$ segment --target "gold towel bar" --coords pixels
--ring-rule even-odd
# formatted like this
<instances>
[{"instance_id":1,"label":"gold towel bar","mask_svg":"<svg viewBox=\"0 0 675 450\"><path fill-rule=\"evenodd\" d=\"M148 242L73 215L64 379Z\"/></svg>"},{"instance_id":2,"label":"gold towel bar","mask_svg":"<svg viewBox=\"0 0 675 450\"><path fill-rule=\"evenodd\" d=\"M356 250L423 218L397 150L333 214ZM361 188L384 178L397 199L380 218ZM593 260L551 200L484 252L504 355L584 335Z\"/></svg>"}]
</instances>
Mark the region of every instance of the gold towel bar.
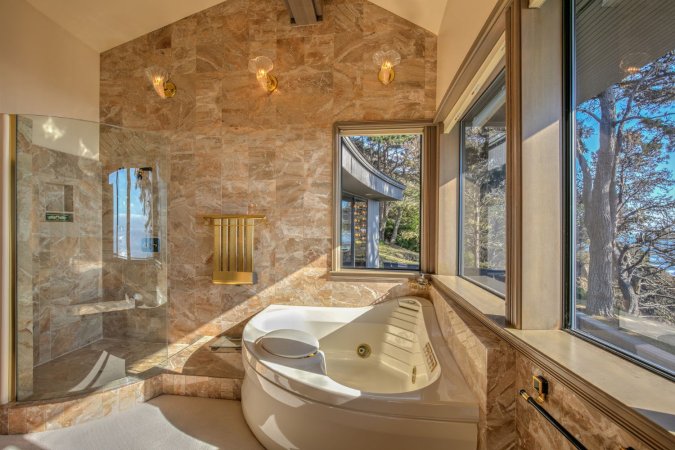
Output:
<instances>
[{"instance_id":1,"label":"gold towel bar","mask_svg":"<svg viewBox=\"0 0 675 450\"><path fill-rule=\"evenodd\" d=\"M212 283L217 284L231 284L236 285L253 284L254 220L265 220L265 215L207 215L203 217L214 227L214 246Z\"/></svg>"}]
</instances>

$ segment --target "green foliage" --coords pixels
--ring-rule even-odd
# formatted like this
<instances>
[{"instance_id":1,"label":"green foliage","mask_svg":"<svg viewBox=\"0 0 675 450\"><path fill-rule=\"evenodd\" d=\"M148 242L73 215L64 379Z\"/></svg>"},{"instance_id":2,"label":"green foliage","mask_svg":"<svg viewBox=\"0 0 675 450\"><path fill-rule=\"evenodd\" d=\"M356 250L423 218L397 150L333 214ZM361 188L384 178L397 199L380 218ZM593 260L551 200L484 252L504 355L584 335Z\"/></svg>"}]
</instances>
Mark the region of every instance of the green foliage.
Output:
<instances>
[{"instance_id":1,"label":"green foliage","mask_svg":"<svg viewBox=\"0 0 675 450\"><path fill-rule=\"evenodd\" d=\"M408 249L389 244L383 241L379 242L379 249L380 257L382 261L406 264L412 264L419 263L419 253Z\"/></svg>"},{"instance_id":2,"label":"green foliage","mask_svg":"<svg viewBox=\"0 0 675 450\"><path fill-rule=\"evenodd\" d=\"M405 230L400 232L397 238L396 243L402 247L408 249L418 252L420 251L420 247L419 232L416 230Z\"/></svg>"}]
</instances>

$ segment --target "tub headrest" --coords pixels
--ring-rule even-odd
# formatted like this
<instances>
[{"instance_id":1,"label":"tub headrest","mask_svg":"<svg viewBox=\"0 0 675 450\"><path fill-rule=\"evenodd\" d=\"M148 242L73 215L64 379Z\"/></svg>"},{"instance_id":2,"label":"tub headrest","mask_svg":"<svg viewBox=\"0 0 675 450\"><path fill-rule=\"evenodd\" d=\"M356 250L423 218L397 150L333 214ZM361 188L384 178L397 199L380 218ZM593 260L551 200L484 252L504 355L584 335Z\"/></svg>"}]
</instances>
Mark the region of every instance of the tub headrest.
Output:
<instances>
[{"instance_id":1,"label":"tub headrest","mask_svg":"<svg viewBox=\"0 0 675 450\"><path fill-rule=\"evenodd\" d=\"M304 331L292 329L279 329L270 332L261 337L258 342L266 351L274 355L287 358L304 358L316 354L319 349L319 342L316 337Z\"/></svg>"}]
</instances>

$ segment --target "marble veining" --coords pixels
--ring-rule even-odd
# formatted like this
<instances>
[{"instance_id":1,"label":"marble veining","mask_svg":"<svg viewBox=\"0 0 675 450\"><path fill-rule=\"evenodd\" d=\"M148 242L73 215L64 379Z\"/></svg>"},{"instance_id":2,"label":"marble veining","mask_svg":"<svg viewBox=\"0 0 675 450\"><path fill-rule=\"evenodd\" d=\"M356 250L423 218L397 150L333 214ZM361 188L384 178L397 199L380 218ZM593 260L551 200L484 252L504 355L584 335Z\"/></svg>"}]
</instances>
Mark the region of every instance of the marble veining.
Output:
<instances>
[{"instance_id":1,"label":"marble veining","mask_svg":"<svg viewBox=\"0 0 675 450\"><path fill-rule=\"evenodd\" d=\"M594 407L588 404L549 374L521 355L517 355L516 360L517 371L516 378L517 390L525 388L530 395L535 394L531 384L531 375L540 375L549 380L550 393L543 405L549 413L565 427L585 446L590 449L614 449L631 447L637 450L646 450L650 447L622 428ZM516 425L518 440L518 447L524 449L545 448L568 449L573 448L559 432L519 396L517 396L516 409Z\"/></svg>"},{"instance_id":2,"label":"marble veining","mask_svg":"<svg viewBox=\"0 0 675 450\"><path fill-rule=\"evenodd\" d=\"M332 241L332 126L335 121L365 120L430 119L435 113L436 38L433 34L369 2L361 0L326 0L324 21L315 26L291 27L284 3L259 0L229 0L101 54L101 122L163 133L169 139L168 234L168 328L170 343L192 343L205 336L216 336L238 326L270 303L336 306L367 305L390 295L390 291L404 289L407 284L342 282L329 279ZM212 234L199 216L214 213L246 213L267 215L266 224L256 227L255 264L257 283L247 287L211 285ZM371 54L383 48L395 48L402 56L395 83L385 87L379 83ZM271 96L261 89L247 67L248 59L260 55L271 57L280 88ZM154 63L167 68L179 91L170 101L157 98L142 71Z\"/></svg>"},{"instance_id":3,"label":"marble veining","mask_svg":"<svg viewBox=\"0 0 675 450\"><path fill-rule=\"evenodd\" d=\"M101 215L101 185L99 181L100 165L98 161L61 152L32 144L32 119L22 116L18 122L17 155L18 172L17 189L18 198L17 207L18 241L17 249L18 269L18 345L17 390L20 398L31 395L34 389L33 366L41 364L102 338L102 314L76 315L67 313L68 307L101 300L102 292ZM63 212L68 210L74 215L73 222L46 222L46 212Z\"/></svg>"},{"instance_id":4,"label":"marble veining","mask_svg":"<svg viewBox=\"0 0 675 450\"><path fill-rule=\"evenodd\" d=\"M443 335L466 380L472 380L468 383L479 400L479 430L478 449L514 449L516 442L515 425L515 399L514 395L515 377L515 351L492 332L466 313L453 307L435 287L431 285L430 294Z\"/></svg>"},{"instance_id":5,"label":"marble veining","mask_svg":"<svg viewBox=\"0 0 675 450\"><path fill-rule=\"evenodd\" d=\"M161 134L100 126L101 159L97 160L33 144L33 118L20 115L18 122L17 150L18 174L17 192L18 256L18 321L17 396L20 400L62 395L63 390L59 383L72 381L67 375L53 381L42 376L43 368L61 364L64 357L92 345L100 347L111 339L127 339L145 341L148 345L165 349L162 361L166 360L166 302L167 295L166 207L159 207L166 202L168 170L165 154L165 143ZM160 251L146 260L123 258L113 252L114 232L113 199L110 175L128 167L152 169L151 213L153 233L160 241ZM64 222L47 221L46 213L72 213L72 220ZM124 299L135 294L143 296L142 309ZM72 369L73 375L92 369L94 365ZM114 344L107 353L119 350ZM78 360L70 356L65 360Z\"/></svg>"},{"instance_id":6,"label":"marble veining","mask_svg":"<svg viewBox=\"0 0 675 450\"><path fill-rule=\"evenodd\" d=\"M573 449L568 441L518 394L523 388L532 396L536 396L531 381L533 375L541 375L549 381L549 394L543 407L589 449L612 449L632 447L637 450L648 449L647 445L623 429L601 412L581 399L552 375L544 371L486 327L432 286L430 293L444 337L470 386L479 399L479 449Z\"/></svg>"},{"instance_id":7,"label":"marble veining","mask_svg":"<svg viewBox=\"0 0 675 450\"><path fill-rule=\"evenodd\" d=\"M58 401L39 401L7 404L0 407L0 434L23 434L63 428L83 423L130 409L136 404L145 402L163 394L236 400L241 398L241 380L203 376L189 376L177 374L159 374L152 377L123 386L100 392Z\"/></svg>"}]
</instances>

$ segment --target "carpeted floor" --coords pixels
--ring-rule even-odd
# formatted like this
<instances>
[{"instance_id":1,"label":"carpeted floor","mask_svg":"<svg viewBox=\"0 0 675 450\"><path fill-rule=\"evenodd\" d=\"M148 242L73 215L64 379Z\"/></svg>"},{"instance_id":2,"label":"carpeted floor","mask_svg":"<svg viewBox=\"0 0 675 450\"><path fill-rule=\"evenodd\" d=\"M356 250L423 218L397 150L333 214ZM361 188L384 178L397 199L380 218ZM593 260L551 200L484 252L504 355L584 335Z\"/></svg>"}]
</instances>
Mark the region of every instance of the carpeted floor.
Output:
<instances>
[{"instance_id":1,"label":"carpeted floor","mask_svg":"<svg viewBox=\"0 0 675 450\"><path fill-rule=\"evenodd\" d=\"M64 429L14 436L0 436L0 449L5 450L27 449L66 450L150 450L154 449L169 450L192 450L213 449L236 450L262 449L244 421L240 402L234 401L163 395L123 413Z\"/></svg>"}]
</instances>

